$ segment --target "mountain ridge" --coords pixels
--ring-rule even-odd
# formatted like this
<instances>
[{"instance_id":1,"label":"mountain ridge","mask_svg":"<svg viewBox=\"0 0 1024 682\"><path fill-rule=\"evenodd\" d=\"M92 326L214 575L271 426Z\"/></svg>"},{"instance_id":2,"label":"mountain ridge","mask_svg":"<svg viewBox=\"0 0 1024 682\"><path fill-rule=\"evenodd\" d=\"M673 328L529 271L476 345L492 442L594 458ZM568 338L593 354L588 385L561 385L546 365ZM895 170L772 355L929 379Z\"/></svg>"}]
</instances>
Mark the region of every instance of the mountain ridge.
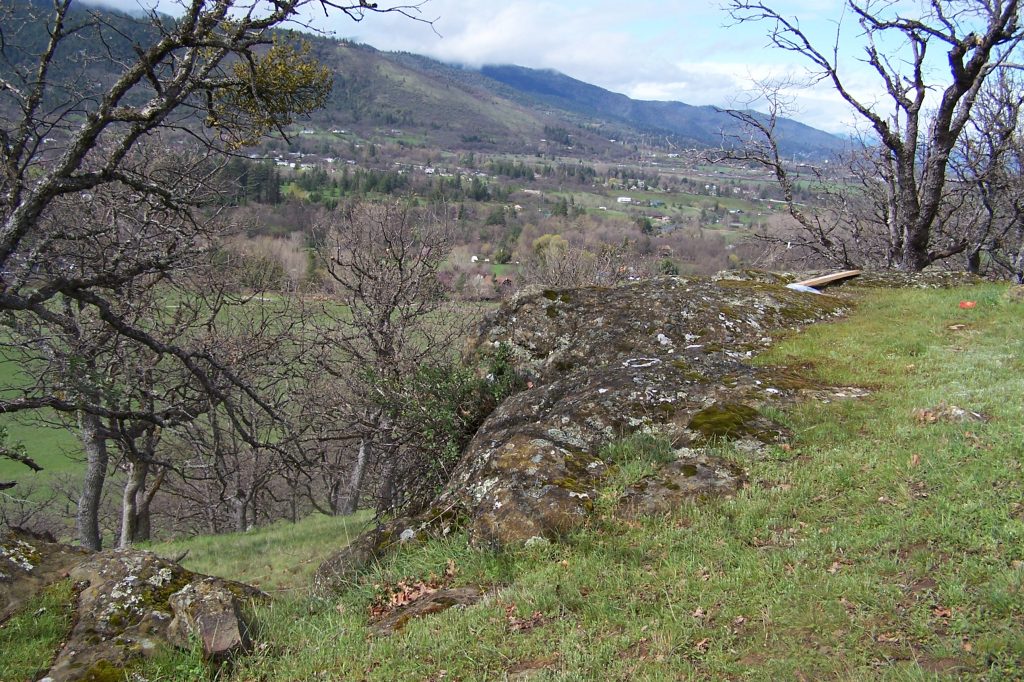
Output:
<instances>
[{"instance_id":1,"label":"mountain ridge","mask_svg":"<svg viewBox=\"0 0 1024 682\"><path fill-rule=\"evenodd\" d=\"M311 116L310 120L329 129L390 126L415 135L417 145L453 150L554 154L573 151L575 155L615 158L635 152L635 148L703 149L720 147L723 139L743 134L738 122L714 107L694 106L686 103L636 100L550 69L534 69L512 65L461 66L408 52L388 52L357 42L295 31L282 31L278 34L309 43L314 56L331 70L335 85L327 107ZM842 148L842 139L795 121L780 118L777 133L785 155L802 158L823 158ZM94 13L105 15L113 26L112 37L127 59L131 59L131 43L150 43L153 29L148 20L94 5L77 9L76 16ZM69 54L61 57L71 82L104 81L114 74L102 58L80 62ZM25 43L33 48L44 37L37 13L44 10L40 0L22 5L23 23L38 38ZM87 71L106 78L88 78ZM28 51L15 59L32 58Z\"/></svg>"}]
</instances>

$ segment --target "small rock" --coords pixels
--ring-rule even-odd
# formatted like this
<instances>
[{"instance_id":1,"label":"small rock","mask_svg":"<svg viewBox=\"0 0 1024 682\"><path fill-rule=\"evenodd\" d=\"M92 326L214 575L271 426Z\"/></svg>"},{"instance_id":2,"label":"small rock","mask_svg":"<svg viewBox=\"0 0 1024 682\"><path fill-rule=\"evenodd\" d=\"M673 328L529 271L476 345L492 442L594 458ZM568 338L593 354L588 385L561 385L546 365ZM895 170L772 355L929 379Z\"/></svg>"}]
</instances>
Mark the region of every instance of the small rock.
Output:
<instances>
[{"instance_id":1,"label":"small rock","mask_svg":"<svg viewBox=\"0 0 1024 682\"><path fill-rule=\"evenodd\" d=\"M619 502L619 510L627 516L663 514L677 508L683 500L711 496L730 496L746 486L747 476L741 467L720 458L702 455L695 455L682 458L664 465L653 475L645 478L630 487Z\"/></svg>"},{"instance_id":2,"label":"small rock","mask_svg":"<svg viewBox=\"0 0 1024 682\"><path fill-rule=\"evenodd\" d=\"M225 585L213 579L208 578L197 582L190 583L169 598L169 604L174 616L168 627L168 639L180 648L188 648L193 637L202 642L204 657L219 664L238 654L248 651L251 644L247 625L241 615L237 598Z\"/></svg>"},{"instance_id":3,"label":"small rock","mask_svg":"<svg viewBox=\"0 0 1024 682\"><path fill-rule=\"evenodd\" d=\"M117 549L90 555L70 571L70 577L82 587L78 600L75 624L47 674L57 682L96 679L122 669L133 659L155 653L160 643L189 647L189 635L199 636L212 658L238 650L237 640L245 641L244 626L238 617L236 597L259 598L263 593L249 586L221 579L198 575L152 553L130 549ZM182 622L186 610L190 610L191 626ZM171 624L177 617L179 621L171 633ZM171 602L177 598L177 609Z\"/></svg>"}]
</instances>

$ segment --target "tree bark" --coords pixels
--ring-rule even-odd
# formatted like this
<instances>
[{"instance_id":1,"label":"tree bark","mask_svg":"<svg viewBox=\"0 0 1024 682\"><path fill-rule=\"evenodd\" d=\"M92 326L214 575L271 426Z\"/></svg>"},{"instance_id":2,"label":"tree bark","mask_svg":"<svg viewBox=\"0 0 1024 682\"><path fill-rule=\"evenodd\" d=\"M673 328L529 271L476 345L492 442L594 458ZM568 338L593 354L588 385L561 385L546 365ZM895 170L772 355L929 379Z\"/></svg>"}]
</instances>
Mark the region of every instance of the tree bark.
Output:
<instances>
[{"instance_id":1,"label":"tree bark","mask_svg":"<svg viewBox=\"0 0 1024 682\"><path fill-rule=\"evenodd\" d=\"M249 497L240 492L233 500L235 516L235 530L238 532L246 532L249 528L248 523Z\"/></svg>"},{"instance_id":2,"label":"tree bark","mask_svg":"<svg viewBox=\"0 0 1024 682\"><path fill-rule=\"evenodd\" d=\"M139 502L145 491L145 484L149 467L146 462L131 462L122 498L122 518L120 540L120 547L124 548L129 547L139 540Z\"/></svg>"},{"instance_id":3,"label":"tree bark","mask_svg":"<svg viewBox=\"0 0 1024 682\"><path fill-rule=\"evenodd\" d=\"M86 472L76 518L78 539L82 546L88 549L98 551L102 546L102 538L99 526L99 513L108 462L108 454L105 434L99 416L81 412L79 416L80 437L86 457Z\"/></svg>"},{"instance_id":4,"label":"tree bark","mask_svg":"<svg viewBox=\"0 0 1024 682\"><path fill-rule=\"evenodd\" d=\"M360 444L356 464L351 476L348 488L339 509L339 513L343 515L353 514L357 511L361 495L361 491L370 455L370 446L365 438L360 440Z\"/></svg>"},{"instance_id":5,"label":"tree bark","mask_svg":"<svg viewBox=\"0 0 1024 682\"><path fill-rule=\"evenodd\" d=\"M144 489L139 492L139 500L137 504L137 525L135 538L137 542L144 542L151 539L151 509L153 500L165 479L168 470L162 467L156 476L152 486L147 490Z\"/></svg>"}]
</instances>

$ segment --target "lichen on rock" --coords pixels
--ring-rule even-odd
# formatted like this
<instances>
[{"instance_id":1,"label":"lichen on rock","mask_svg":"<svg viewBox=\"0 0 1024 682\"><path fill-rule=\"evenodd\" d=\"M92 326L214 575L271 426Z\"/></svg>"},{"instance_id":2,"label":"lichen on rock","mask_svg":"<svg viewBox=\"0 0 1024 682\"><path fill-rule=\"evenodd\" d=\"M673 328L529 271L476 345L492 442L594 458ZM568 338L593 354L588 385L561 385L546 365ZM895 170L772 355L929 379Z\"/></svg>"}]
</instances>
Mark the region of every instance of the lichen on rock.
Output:
<instances>
[{"instance_id":1,"label":"lichen on rock","mask_svg":"<svg viewBox=\"0 0 1024 682\"><path fill-rule=\"evenodd\" d=\"M208 657L216 663L248 646L246 626L239 609L239 601L257 598L262 594L255 588L231 581L199 575L148 552L124 549L89 554L57 543L22 539L32 545L38 557L38 566L60 566L60 571L49 570L31 589L26 598L57 579L67 576L75 583L78 592L74 624L45 678L55 682L80 680L125 679L125 666L168 645L190 646L193 638L201 642Z\"/></svg>"},{"instance_id":2,"label":"lichen on rock","mask_svg":"<svg viewBox=\"0 0 1024 682\"><path fill-rule=\"evenodd\" d=\"M0 623L4 622L21 608L23 604L47 586L63 578L70 568L87 556L86 551L57 543L51 538L35 535L22 531L11 530L0 534Z\"/></svg>"}]
</instances>

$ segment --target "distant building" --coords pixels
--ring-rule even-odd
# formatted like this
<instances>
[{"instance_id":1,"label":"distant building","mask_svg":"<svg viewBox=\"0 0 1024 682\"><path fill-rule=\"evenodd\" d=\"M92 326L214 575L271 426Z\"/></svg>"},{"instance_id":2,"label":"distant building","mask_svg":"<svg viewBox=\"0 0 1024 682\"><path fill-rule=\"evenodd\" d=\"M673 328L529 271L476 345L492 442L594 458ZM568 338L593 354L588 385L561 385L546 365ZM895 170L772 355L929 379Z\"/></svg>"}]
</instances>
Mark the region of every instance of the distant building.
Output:
<instances>
[{"instance_id":1,"label":"distant building","mask_svg":"<svg viewBox=\"0 0 1024 682\"><path fill-rule=\"evenodd\" d=\"M618 197L617 199L617 203L622 204L631 204L633 200L631 199L633 198L626 196L622 196L624 197Z\"/></svg>"}]
</instances>

